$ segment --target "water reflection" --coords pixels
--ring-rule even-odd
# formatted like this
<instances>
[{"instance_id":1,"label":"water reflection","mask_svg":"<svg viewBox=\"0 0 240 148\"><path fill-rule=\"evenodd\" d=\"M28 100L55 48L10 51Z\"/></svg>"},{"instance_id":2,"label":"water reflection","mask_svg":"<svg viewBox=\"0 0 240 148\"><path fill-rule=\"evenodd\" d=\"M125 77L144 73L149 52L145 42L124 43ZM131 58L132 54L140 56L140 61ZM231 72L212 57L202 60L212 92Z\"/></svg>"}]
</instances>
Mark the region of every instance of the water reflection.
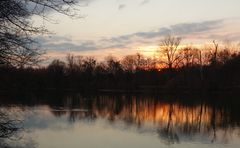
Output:
<instances>
[{"instance_id":1,"label":"water reflection","mask_svg":"<svg viewBox=\"0 0 240 148\"><path fill-rule=\"evenodd\" d=\"M121 95L117 96L101 95L84 96L76 93L75 95L38 97L33 97L24 101L15 101L11 102L7 101L3 101L2 109L8 106L7 110L15 110L23 112L24 117L27 122L25 123L25 127L34 130L38 128L34 124L49 130L57 125L61 122L67 122L68 125L73 125L84 120L84 124L98 123L99 120L108 121L103 123L109 125L114 129L122 130L122 124L124 124L124 129L129 129L134 128L138 134L147 134L150 136L155 135L159 138L161 143L168 145L188 142L211 143L217 143L230 144L232 139L237 138L238 144L240 141L239 135L240 117L240 109L238 103L224 100L215 100L210 102L202 99L197 99L191 98L186 100L180 97L178 99L166 97L161 98L154 96L135 96ZM50 126L51 122L54 126Z\"/></svg>"},{"instance_id":2,"label":"water reflection","mask_svg":"<svg viewBox=\"0 0 240 148\"><path fill-rule=\"evenodd\" d=\"M1 107L0 114L0 147L3 148L33 148L35 143L34 142L34 141L30 139L26 139L29 137L23 135L25 132L23 128L23 121L20 117L13 113L10 113L12 109L11 108L8 112L6 109L2 109Z\"/></svg>"},{"instance_id":3,"label":"water reflection","mask_svg":"<svg viewBox=\"0 0 240 148\"><path fill-rule=\"evenodd\" d=\"M231 132L233 128L239 124L239 120L233 121L235 120L231 113L231 108L225 108L228 106L218 106L207 104L203 102L199 104L190 105L182 104L179 102L167 102L163 101L153 98L149 97L145 98L135 96L130 98L125 96L115 98L107 96L100 96L96 98L86 99L81 97L73 99L74 98L67 98L59 110L52 109L51 111L54 115L59 116L67 114L69 117L69 121L74 122L75 120L88 119L94 120L97 118L105 118L112 122L119 120L123 121L127 124L132 124L139 127L142 127L142 125L151 124L155 127L159 137L165 140L169 143L179 142L179 136L191 136L191 137L195 134L210 135L211 142L214 142L216 138L216 131L219 129L224 129L226 133ZM61 108L63 109L61 112Z\"/></svg>"}]
</instances>

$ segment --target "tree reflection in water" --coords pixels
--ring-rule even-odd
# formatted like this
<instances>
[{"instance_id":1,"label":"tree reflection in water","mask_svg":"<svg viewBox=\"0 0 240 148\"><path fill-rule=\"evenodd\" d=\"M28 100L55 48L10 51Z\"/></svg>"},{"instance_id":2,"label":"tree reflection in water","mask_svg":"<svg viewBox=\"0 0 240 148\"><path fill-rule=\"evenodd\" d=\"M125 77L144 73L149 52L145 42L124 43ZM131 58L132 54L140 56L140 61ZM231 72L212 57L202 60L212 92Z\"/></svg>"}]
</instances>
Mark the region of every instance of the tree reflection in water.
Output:
<instances>
[{"instance_id":1,"label":"tree reflection in water","mask_svg":"<svg viewBox=\"0 0 240 148\"><path fill-rule=\"evenodd\" d=\"M20 128L21 130L21 127L19 127L19 122L21 121L17 120L11 119L6 113L0 112L0 138L8 138L12 137L15 133L19 131Z\"/></svg>"},{"instance_id":2,"label":"tree reflection in water","mask_svg":"<svg viewBox=\"0 0 240 148\"><path fill-rule=\"evenodd\" d=\"M6 110L0 110L0 147L3 148L34 148L35 146L34 142L30 139L24 139L25 137L23 136L24 132L22 122L22 120L16 117L11 114L8 114Z\"/></svg>"},{"instance_id":3,"label":"tree reflection in water","mask_svg":"<svg viewBox=\"0 0 240 148\"><path fill-rule=\"evenodd\" d=\"M84 97L80 95L69 97L61 99L60 104L57 106L65 111L50 109L54 115L59 116L66 115L69 117L69 121L73 122L76 120L84 120L93 121L99 118L107 119L110 123L114 124L115 121L123 121L127 125L132 125L138 128L145 128L145 126L151 124L155 131L166 144L178 143L182 140L186 140L192 137L201 135L209 138L211 142L215 142L217 135L217 131L222 130L224 131L223 138L226 142L234 127L239 127L240 121L238 103L208 101L200 99L194 102L195 98L191 100L185 100L153 97L139 96L104 96L102 95L98 96ZM53 108L50 103L48 107Z\"/></svg>"},{"instance_id":4,"label":"tree reflection in water","mask_svg":"<svg viewBox=\"0 0 240 148\"><path fill-rule=\"evenodd\" d=\"M211 142L214 142L220 136L223 142L227 142L235 129L239 130L240 124L240 111L239 104L234 97L233 101L230 99L215 99L213 98L201 99L190 97L186 99L183 97L173 97L169 96L165 97L147 96L143 95L139 96L125 95L101 95L83 96L79 94L75 95L69 95L47 96L23 100L16 105L25 106L33 106L42 105L46 106L51 113L58 118L64 116L68 117L69 122L74 123L75 121L82 120L90 122L93 122L98 119L105 119L112 125L119 121L123 122L128 126L136 127L139 132L147 132L156 133L164 143L169 144L177 143L190 140L206 138Z\"/></svg>"}]
</instances>

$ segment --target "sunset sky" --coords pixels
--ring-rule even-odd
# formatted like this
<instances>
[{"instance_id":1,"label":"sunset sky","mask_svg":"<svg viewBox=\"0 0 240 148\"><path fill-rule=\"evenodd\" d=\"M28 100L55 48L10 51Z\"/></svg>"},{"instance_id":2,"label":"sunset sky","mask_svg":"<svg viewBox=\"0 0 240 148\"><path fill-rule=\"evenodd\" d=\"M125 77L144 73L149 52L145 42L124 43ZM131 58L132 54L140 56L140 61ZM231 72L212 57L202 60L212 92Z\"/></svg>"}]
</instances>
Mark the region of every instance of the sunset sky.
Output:
<instances>
[{"instance_id":1,"label":"sunset sky","mask_svg":"<svg viewBox=\"0 0 240 148\"><path fill-rule=\"evenodd\" d=\"M43 24L51 31L55 34L40 36L36 38L40 42L41 48L45 49L48 57L55 58L64 58L68 52L80 55L94 56L98 58L101 58L110 54L119 57L124 55L131 54L138 52L148 55L153 54L163 37L169 34L179 36L183 38L182 44L203 45L201 44L210 43L213 39L221 42L228 40L238 43L240 40L240 0L80 0L79 13L84 17L80 19L72 19L57 13L50 12L49 17L57 21L57 24L48 22L38 18L34 18L35 24Z\"/></svg>"}]
</instances>

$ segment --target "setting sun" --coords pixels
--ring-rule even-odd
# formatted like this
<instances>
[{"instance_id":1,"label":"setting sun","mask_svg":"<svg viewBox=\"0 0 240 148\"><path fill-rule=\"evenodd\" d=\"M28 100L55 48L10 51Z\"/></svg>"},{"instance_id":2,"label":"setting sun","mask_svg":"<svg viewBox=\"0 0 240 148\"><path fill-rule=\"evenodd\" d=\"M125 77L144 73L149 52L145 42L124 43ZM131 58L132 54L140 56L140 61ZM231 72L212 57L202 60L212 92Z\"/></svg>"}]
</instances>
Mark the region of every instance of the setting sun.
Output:
<instances>
[{"instance_id":1,"label":"setting sun","mask_svg":"<svg viewBox=\"0 0 240 148\"><path fill-rule=\"evenodd\" d=\"M0 144L0 148L186 148L240 148L240 142L240 0L0 0Z\"/></svg>"}]
</instances>

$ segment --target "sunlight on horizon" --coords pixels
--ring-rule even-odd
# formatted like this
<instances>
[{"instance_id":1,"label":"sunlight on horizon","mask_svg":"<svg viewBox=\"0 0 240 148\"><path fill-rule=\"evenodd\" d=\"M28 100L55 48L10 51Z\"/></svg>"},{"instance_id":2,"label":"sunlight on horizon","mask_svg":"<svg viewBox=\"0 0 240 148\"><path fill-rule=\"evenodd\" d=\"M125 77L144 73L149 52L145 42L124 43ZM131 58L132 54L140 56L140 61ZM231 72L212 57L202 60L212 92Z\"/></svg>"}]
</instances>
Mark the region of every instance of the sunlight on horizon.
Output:
<instances>
[{"instance_id":1,"label":"sunlight on horizon","mask_svg":"<svg viewBox=\"0 0 240 148\"><path fill-rule=\"evenodd\" d=\"M88 0L82 1L83 6L79 8L79 14L84 18L76 19L72 19L60 14L48 12L48 14L52 19L57 21L57 24L33 17L36 25L45 25L47 29L55 33L50 35L52 37L43 36L37 37L40 42L41 48L46 50L47 56L55 57L62 59L64 53L70 52L79 55L95 56L98 59L102 59L103 57L111 54L117 57L120 57L138 52L148 56L154 55L155 51L154 46L158 46L161 39L168 34L176 35L183 38L182 44L193 44L191 45L211 43L213 39L221 42L225 40L229 40L235 42L240 42L239 28L240 20L240 12L238 7L239 1L235 0L226 1L222 0L217 0L207 1L209 4L206 6L206 0L201 1L181 0L183 1L150 0L145 2L141 0L129 1L125 0L121 1L103 0ZM174 8L169 12L168 7Z\"/></svg>"}]
</instances>

